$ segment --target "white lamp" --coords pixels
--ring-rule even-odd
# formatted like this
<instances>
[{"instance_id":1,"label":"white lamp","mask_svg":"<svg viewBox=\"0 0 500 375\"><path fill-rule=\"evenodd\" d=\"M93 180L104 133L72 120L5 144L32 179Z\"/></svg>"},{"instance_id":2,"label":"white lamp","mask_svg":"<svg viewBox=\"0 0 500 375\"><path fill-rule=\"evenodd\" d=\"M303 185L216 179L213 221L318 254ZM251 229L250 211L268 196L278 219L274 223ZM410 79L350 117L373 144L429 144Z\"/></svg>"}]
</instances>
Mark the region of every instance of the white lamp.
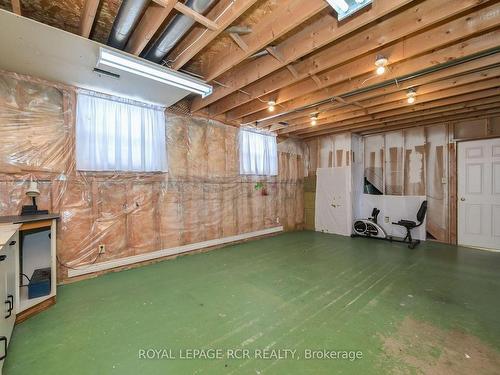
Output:
<instances>
[{"instance_id":1,"label":"white lamp","mask_svg":"<svg viewBox=\"0 0 500 375\"><path fill-rule=\"evenodd\" d=\"M37 197L40 195L40 191L39 191L37 182L32 180L31 179L30 184L28 190L26 191L26 195L33 198Z\"/></svg>"},{"instance_id":2,"label":"white lamp","mask_svg":"<svg viewBox=\"0 0 500 375\"><path fill-rule=\"evenodd\" d=\"M44 214L48 214L48 210L38 210L38 208L36 202L36 197L40 196L40 192L38 188L38 183L32 179L31 180L29 186L25 194L27 196L32 198L32 205L23 205L21 215L29 215Z\"/></svg>"}]
</instances>

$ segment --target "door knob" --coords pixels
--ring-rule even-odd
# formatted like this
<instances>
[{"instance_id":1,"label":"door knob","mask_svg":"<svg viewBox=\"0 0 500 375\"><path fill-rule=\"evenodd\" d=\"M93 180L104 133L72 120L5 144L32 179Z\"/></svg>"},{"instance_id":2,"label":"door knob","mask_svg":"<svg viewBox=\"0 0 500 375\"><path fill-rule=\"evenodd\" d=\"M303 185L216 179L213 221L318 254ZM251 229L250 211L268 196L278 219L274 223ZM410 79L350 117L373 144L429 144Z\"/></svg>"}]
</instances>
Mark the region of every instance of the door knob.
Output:
<instances>
[{"instance_id":1,"label":"door knob","mask_svg":"<svg viewBox=\"0 0 500 375\"><path fill-rule=\"evenodd\" d=\"M461 201L465 201L466 199L463 197L460 198Z\"/></svg>"}]
</instances>

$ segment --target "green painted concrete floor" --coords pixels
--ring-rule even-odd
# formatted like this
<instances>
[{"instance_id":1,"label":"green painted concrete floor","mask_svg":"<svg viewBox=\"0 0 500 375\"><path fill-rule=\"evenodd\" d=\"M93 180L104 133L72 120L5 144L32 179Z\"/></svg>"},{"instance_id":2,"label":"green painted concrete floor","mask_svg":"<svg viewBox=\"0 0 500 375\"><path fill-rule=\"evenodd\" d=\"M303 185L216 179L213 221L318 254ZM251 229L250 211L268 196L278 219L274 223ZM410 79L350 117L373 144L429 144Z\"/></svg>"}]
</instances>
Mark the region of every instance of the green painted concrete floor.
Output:
<instances>
[{"instance_id":1,"label":"green painted concrete floor","mask_svg":"<svg viewBox=\"0 0 500 375\"><path fill-rule=\"evenodd\" d=\"M13 338L4 368L6 375L29 374L292 374L420 374L499 374L500 368L500 254L454 247L428 242L411 251L403 245L358 238L354 239L306 231L290 233L167 261L59 287L57 305L15 327ZM362 359L305 359L308 350L336 351L340 358L360 350ZM182 359L194 353L193 349L201 349L199 356L214 354L206 349L220 349L221 359ZM248 358L228 358L227 349L247 349ZM158 350L156 359L140 358L142 354L154 357L148 349ZM285 356L284 350L289 350L287 359L276 359L277 355Z\"/></svg>"}]
</instances>

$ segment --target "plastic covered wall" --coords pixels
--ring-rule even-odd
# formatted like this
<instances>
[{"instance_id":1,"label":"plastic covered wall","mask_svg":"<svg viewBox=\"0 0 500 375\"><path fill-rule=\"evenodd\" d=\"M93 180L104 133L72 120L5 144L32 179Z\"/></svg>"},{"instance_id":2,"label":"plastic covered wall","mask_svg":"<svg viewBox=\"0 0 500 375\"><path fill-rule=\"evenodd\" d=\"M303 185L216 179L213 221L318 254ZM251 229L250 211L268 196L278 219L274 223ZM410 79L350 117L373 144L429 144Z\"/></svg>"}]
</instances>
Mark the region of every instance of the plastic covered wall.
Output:
<instances>
[{"instance_id":1,"label":"plastic covered wall","mask_svg":"<svg viewBox=\"0 0 500 375\"><path fill-rule=\"evenodd\" d=\"M0 71L0 215L17 215L29 200L24 194L31 179L38 180L41 195L37 201L39 208L62 214L58 226L58 278L64 281L70 268L212 239L220 238L281 225L287 230L301 228L303 221L303 187L304 161L303 146L299 143L279 149L279 175L274 177L239 176L237 129L212 121L167 113L166 118L169 173L89 173L75 171L74 137L76 92L73 88ZM98 244L106 244L106 253L98 255Z\"/></svg>"},{"instance_id":2,"label":"plastic covered wall","mask_svg":"<svg viewBox=\"0 0 500 375\"><path fill-rule=\"evenodd\" d=\"M353 190L358 198L364 192L368 194L391 196L411 196L420 197L425 196L428 202L428 208L426 220L426 229L430 237L445 242L450 241L449 170L448 150L450 143L448 134L449 124L442 124L428 127L416 127L361 137L348 134L338 134L334 136L324 136L309 140L306 144L309 149L310 160L309 165L309 173L314 174L313 168L338 166L336 161L342 160L342 166L348 166L349 159L337 157L343 153L350 154L353 173ZM353 208L355 217L363 217L369 215L358 206L361 199L355 198ZM415 214L411 211L410 216Z\"/></svg>"},{"instance_id":3,"label":"plastic covered wall","mask_svg":"<svg viewBox=\"0 0 500 375\"><path fill-rule=\"evenodd\" d=\"M445 242L449 239L448 168L447 148L448 144L448 126L444 124L428 127L417 127L364 137L365 173L364 177L381 192L386 195L415 196L425 196L428 202L427 223L427 231L431 237ZM383 186L383 190L378 187Z\"/></svg>"}]
</instances>

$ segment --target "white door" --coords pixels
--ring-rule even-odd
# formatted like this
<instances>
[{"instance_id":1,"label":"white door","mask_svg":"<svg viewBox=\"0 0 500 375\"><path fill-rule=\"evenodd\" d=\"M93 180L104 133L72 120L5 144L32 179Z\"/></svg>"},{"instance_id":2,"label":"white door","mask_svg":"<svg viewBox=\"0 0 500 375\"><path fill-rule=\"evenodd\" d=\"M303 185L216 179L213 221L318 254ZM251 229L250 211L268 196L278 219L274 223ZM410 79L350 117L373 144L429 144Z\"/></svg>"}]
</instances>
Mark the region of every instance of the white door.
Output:
<instances>
[{"instance_id":1,"label":"white door","mask_svg":"<svg viewBox=\"0 0 500 375\"><path fill-rule=\"evenodd\" d=\"M458 143L458 243L462 245L500 250L500 138L465 142Z\"/></svg>"},{"instance_id":2,"label":"white door","mask_svg":"<svg viewBox=\"0 0 500 375\"><path fill-rule=\"evenodd\" d=\"M315 227L317 231L338 234L347 236L351 234L352 218L350 173L350 167L338 167L334 168L317 168L317 175L315 213Z\"/></svg>"}]
</instances>

